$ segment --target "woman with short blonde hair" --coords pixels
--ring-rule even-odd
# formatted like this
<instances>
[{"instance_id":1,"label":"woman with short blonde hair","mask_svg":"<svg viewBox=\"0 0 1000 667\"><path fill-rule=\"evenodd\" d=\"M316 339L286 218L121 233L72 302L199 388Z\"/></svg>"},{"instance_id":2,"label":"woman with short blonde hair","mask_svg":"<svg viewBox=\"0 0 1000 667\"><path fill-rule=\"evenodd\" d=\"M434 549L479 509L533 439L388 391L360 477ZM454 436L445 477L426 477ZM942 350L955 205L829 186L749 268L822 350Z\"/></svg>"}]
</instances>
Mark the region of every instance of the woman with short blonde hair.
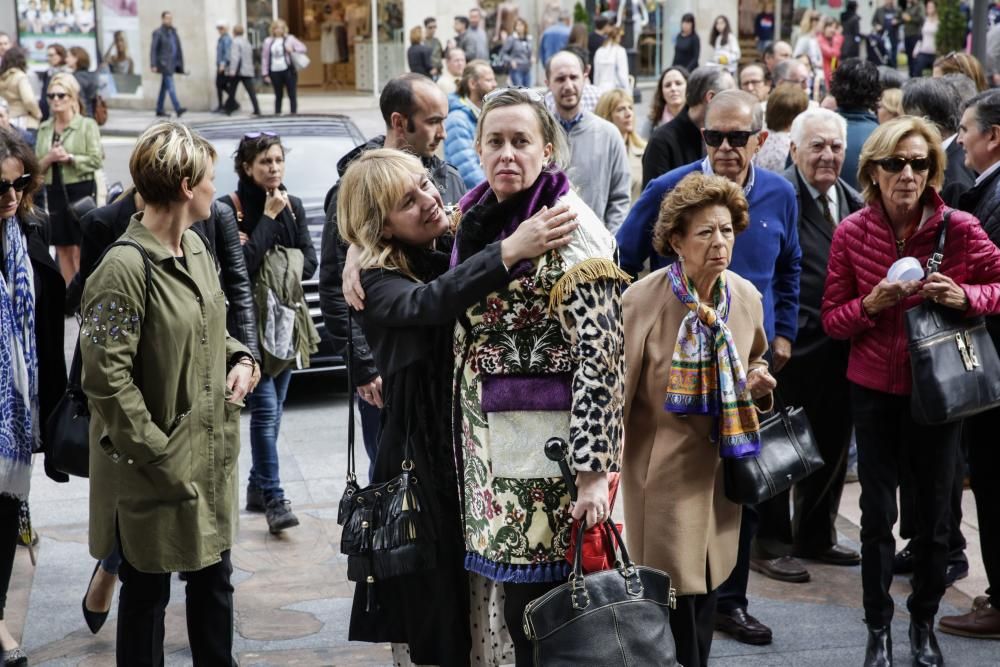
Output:
<instances>
[{"instance_id":1,"label":"woman with short blonde hair","mask_svg":"<svg viewBox=\"0 0 1000 667\"><path fill-rule=\"evenodd\" d=\"M621 134L624 141L629 162L631 179L631 199L634 202L642 191L642 159L647 143L635 130L635 118L632 94L624 90L618 89L612 89L601 96L595 109L595 114L614 124Z\"/></svg>"},{"instance_id":2,"label":"woman with short blonde hair","mask_svg":"<svg viewBox=\"0 0 1000 667\"><path fill-rule=\"evenodd\" d=\"M264 82L273 85L275 97L275 115L281 115L283 98L287 89L292 114L297 114L297 70L293 54L305 54L308 48L297 38L288 32L288 25L283 19L276 19L270 26L270 33L261 47L261 71Z\"/></svg>"},{"instance_id":3,"label":"woman with short blonde hair","mask_svg":"<svg viewBox=\"0 0 1000 667\"><path fill-rule=\"evenodd\" d=\"M903 115L902 98L902 88L888 88L882 91L877 108L877 114L879 123L885 123Z\"/></svg>"}]
</instances>

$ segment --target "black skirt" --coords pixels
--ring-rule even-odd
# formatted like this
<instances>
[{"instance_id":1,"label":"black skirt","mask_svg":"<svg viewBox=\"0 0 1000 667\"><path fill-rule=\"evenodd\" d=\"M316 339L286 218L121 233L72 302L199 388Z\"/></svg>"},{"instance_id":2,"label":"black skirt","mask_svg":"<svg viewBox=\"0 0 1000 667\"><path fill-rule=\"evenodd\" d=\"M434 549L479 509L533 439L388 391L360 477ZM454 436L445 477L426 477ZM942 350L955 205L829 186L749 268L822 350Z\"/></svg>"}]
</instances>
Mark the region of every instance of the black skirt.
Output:
<instances>
[{"instance_id":1,"label":"black skirt","mask_svg":"<svg viewBox=\"0 0 1000 667\"><path fill-rule=\"evenodd\" d=\"M93 180L87 180L65 185L65 194L61 184L54 180L54 184L46 186L46 196L49 215L51 235L51 243L56 246L66 246L79 245L81 241L81 231L79 221L75 220L68 207L67 198L71 202L76 201L85 197L95 195L95 184Z\"/></svg>"}]
</instances>

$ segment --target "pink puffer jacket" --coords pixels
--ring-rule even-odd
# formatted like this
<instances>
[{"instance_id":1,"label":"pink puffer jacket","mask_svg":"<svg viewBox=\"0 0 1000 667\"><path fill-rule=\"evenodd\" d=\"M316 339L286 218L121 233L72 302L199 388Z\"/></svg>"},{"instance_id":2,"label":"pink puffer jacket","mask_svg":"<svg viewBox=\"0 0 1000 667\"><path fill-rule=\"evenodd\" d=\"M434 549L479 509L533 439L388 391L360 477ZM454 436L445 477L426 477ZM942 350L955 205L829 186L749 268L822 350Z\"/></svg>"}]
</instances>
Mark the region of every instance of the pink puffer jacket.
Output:
<instances>
[{"instance_id":1,"label":"pink puffer jacket","mask_svg":"<svg viewBox=\"0 0 1000 667\"><path fill-rule=\"evenodd\" d=\"M864 208L844 219L835 232L830 252L822 310L823 329L834 339L851 339L848 379L867 388L896 395L908 395L911 390L911 375L904 312L922 302L919 293L869 319L862 306L862 301L887 274L889 267L898 259L894 235L880 202ZM950 218L941 271L961 286L969 299L968 317L1000 313L1000 249L991 242L974 216L955 210ZM924 266L936 242L946 207L936 192L928 190L928 203L935 208L935 213L905 244L903 255L916 256Z\"/></svg>"}]
</instances>

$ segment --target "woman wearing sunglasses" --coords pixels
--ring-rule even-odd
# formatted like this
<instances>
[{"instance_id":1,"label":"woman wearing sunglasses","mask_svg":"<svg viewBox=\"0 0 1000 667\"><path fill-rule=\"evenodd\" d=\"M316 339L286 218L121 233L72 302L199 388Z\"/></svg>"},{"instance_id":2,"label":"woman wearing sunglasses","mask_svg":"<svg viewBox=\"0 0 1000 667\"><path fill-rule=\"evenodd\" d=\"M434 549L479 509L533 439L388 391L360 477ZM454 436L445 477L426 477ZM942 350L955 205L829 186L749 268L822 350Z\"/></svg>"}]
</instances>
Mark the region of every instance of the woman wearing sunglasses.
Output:
<instances>
[{"instance_id":1,"label":"woman wearing sunglasses","mask_svg":"<svg viewBox=\"0 0 1000 667\"><path fill-rule=\"evenodd\" d=\"M61 273L68 284L80 269L80 247L81 235L80 218L85 212L73 206L82 200L96 195L94 173L103 167L103 154L99 129L95 121L81 113L80 86L71 73L58 73L50 79L46 93L52 115L40 126L35 146L41 171L45 176L45 191L51 231L51 243L55 245Z\"/></svg>"},{"instance_id":2,"label":"woman wearing sunglasses","mask_svg":"<svg viewBox=\"0 0 1000 667\"><path fill-rule=\"evenodd\" d=\"M936 190L942 185L945 160L938 131L921 118L906 116L878 126L862 147L858 176L867 205L838 224L832 243L822 311L823 326L832 337L851 340L848 377L852 384L852 406L858 449L858 470L861 487L862 599L869 632L865 666L892 665L890 629L895 603L889 591L893 573L894 540L892 530L897 517L896 489L901 475L912 478L915 512L913 591L907 602L910 618L909 638L916 665L944 664L932 627L945 588L950 512L950 501L962 424L918 425L911 413L911 375L904 312L926 299L971 316L1000 313L1000 253L973 216L952 210L940 270L920 280L892 281L887 276L890 266L902 257L914 257L924 266L934 247L948 209Z\"/></svg>"},{"instance_id":3,"label":"woman wearing sunglasses","mask_svg":"<svg viewBox=\"0 0 1000 667\"><path fill-rule=\"evenodd\" d=\"M301 251L301 281L311 278L318 265L316 254L310 237L305 211L300 199L288 194L283 183L285 168L285 149L279 136L272 132L253 132L244 135L235 154L234 167L239 179L236 191L220 198L223 208L234 212L239 229L247 270L255 296L257 321L271 313L270 307L265 314L257 298L266 257L270 250L282 247ZM251 412L250 430L252 461L247 490L247 511L265 513L269 530L273 535L299 524L280 485L277 443L284 403L291 377L293 362L277 372L267 363L259 385L248 401ZM262 354L272 349L265 338L259 339ZM303 354L298 367L308 366L308 354Z\"/></svg>"},{"instance_id":4,"label":"woman wearing sunglasses","mask_svg":"<svg viewBox=\"0 0 1000 667\"><path fill-rule=\"evenodd\" d=\"M7 628L3 613L19 534L27 527L27 504L31 473L31 456L40 443L39 425L44 423L65 389L66 382L64 353L62 308L65 286L49 253L42 221L33 215L33 195L38 190L37 161L32 150L15 131L0 129L0 320L0 403L5 407L0 413L0 440L6 444L0 451L0 652L0 663L6 667L27 665L27 658Z\"/></svg>"}]
</instances>

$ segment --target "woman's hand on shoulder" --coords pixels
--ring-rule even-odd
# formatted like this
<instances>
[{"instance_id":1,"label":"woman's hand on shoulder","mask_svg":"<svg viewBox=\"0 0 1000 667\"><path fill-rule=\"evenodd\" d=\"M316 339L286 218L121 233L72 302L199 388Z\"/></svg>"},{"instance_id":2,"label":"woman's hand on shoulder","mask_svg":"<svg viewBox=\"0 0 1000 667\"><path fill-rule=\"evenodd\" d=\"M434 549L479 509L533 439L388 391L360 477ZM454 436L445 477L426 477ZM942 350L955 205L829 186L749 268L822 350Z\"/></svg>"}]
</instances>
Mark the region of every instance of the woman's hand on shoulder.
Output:
<instances>
[{"instance_id":1,"label":"woman's hand on shoulder","mask_svg":"<svg viewBox=\"0 0 1000 667\"><path fill-rule=\"evenodd\" d=\"M508 268L520 261L537 257L551 250L568 245L572 238L572 234L578 226L576 213L566 204L561 204L552 208L544 207L532 217L522 222L511 236L501 242L502 261Z\"/></svg>"}]
</instances>

